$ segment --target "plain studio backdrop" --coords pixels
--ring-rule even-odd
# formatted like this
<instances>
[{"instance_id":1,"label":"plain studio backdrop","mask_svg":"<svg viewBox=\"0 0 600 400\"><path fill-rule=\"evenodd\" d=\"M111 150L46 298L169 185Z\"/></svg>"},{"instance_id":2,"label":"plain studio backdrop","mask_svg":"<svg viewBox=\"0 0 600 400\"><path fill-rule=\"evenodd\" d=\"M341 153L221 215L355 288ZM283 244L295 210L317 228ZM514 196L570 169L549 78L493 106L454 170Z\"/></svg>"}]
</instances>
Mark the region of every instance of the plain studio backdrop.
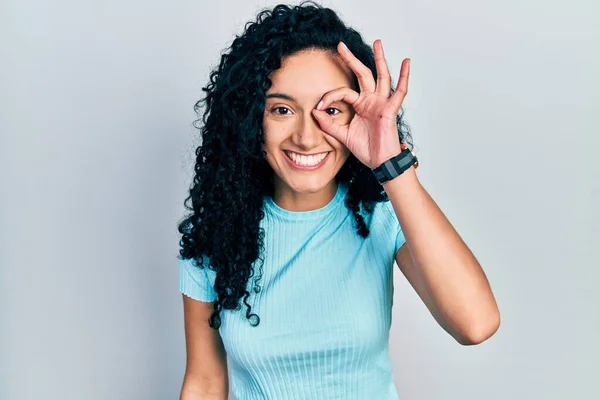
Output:
<instances>
[{"instance_id":1,"label":"plain studio backdrop","mask_svg":"<svg viewBox=\"0 0 600 400\"><path fill-rule=\"evenodd\" d=\"M0 400L51 400L176 399L185 367L182 303L178 287L177 254L179 238L176 227L191 178L198 132L190 126L195 116L192 108L221 52L260 8L277 4L271 1L57 1L5 0L0 3L0 272ZM597 399L600 350L599 240L600 162L595 154L600 146L600 22L600 5L591 1L408 1L326 1L370 43L381 37L395 82L403 58L412 57L409 91L404 107L421 162L420 179L478 258L490 281L502 314L502 325L494 337L478 346L462 347L440 328L397 268L390 350L397 388L402 399Z\"/></svg>"}]
</instances>

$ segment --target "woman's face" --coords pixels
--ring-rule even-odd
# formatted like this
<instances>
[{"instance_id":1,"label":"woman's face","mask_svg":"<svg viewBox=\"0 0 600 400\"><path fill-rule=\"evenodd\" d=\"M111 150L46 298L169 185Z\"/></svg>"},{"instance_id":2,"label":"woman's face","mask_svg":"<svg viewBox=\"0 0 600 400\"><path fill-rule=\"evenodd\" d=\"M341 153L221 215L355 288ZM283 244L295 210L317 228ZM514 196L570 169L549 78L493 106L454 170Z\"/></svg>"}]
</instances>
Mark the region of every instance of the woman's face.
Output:
<instances>
[{"instance_id":1,"label":"woman's face","mask_svg":"<svg viewBox=\"0 0 600 400\"><path fill-rule=\"evenodd\" d=\"M349 156L349 150L340 142L323 132L312 113L325 93L344 86L352 87L352 72L339 57L320 50L308 50L284 57L281 67L270 75L272 85L267 93L263 127L267 159L275 174L274 180L276 196L297 197L302 194L332 193L335 185L335 176ZM326 111L342 125L348 124L354 116L352 106L343 102L335 102Z\"/></svg>"}]
</instances>

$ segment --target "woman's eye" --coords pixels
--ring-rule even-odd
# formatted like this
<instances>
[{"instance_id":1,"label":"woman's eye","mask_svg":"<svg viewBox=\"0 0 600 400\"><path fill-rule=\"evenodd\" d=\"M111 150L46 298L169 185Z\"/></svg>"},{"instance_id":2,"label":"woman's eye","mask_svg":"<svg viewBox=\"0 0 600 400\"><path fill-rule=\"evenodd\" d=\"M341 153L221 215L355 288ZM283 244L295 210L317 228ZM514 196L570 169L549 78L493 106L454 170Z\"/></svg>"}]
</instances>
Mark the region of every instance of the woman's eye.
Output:
<instances>
[{"instance_id":1,"label":"woman's eye","mask_svg":"<svg viewBox=\"0 0 600 400\"><path fill-rule=\"evenodd\" d=\"M272 112L276 113L274 114L287 115L290 110L286 107L279 106L281 107L276 107L272 109Z\"/></svg>"},{"instance_id":2,"label":"woman's eye","mask_svg":"<svg viewBox=\"0 0 600 400\"><path fill-rule=\"evenodd\" d=\"M330 115L338 115L336 114L341 112L341 111L335 108L331 107L329 108L328 108L324 111L326 112Z\"/></svg>"}]
</instances>

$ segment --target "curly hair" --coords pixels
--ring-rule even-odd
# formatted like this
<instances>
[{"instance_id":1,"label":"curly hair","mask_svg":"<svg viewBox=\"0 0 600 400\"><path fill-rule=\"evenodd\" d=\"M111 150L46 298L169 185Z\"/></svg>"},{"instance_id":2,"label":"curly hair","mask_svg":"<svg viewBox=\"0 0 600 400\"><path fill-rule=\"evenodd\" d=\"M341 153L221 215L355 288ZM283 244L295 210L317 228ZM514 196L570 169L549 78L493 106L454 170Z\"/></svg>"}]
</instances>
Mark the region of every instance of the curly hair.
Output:
<instances>
[{"instance_id":1,"label":"curly hair","mask_svg":"<svg viewBox=\"0 0 600 400\"><path fill-rule=\"evenodd\" d=\"M259 317L252 313L248 298L251 294L247 289L248 280L255 275L253 290L258 293L264 258L264 229L259 225L264 216L263 201L265 196L272 196L274 192L273 176L274 172L266 160L262 125L267 92L271 85L269 75L281 66L282 58L302 50L317 49L337 55L337 45L342 40L358 59L377 76L372 48L364 42L360 34L343 23L333 10L308 1L295 6L280 5L260 11L255 20L247 23L242 34L236 36L231 45L221 56L220 63L210 74L209 83L202 89L206 96L194 105L195 112L200 116L201 105L205 105L204 114L194 121L194 127L200 130L202 142L196 150L195 174L183 205L192 212L179 223L178 230L181 235L179 259L195 259L199 268L208 267L216 272L214 286L217 296L208 325L217 330L221 325L220 313L222 309L239 310L242 297L246 308L246 317L253 327L259 324ZM351 154L335 177L336 182L347 184L348 190L345 205L352 211L358 235L364 238L370 234L361 212L361 208L372 214L376 202L387 201L388 197L371 170ZM396 118L400 140L412 148L410 129L402 120L403 109ZM358 91L358 82L354 75L354 89ZM210 261L204 266L205 257Z\"/></svg>"}]
</instances>

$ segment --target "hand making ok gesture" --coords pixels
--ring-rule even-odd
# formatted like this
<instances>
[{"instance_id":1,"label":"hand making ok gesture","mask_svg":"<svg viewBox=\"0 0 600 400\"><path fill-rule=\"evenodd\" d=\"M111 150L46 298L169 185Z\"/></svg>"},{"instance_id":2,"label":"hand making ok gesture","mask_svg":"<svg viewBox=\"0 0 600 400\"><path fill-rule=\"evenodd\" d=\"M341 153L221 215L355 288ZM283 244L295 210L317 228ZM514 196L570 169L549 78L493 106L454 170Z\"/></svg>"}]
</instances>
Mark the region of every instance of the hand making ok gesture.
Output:
<instances>
[{"instance_id":1,"label":"hand making ok gesture","mask_svg":"<svg viewBox=\"0 0 600 400\"><path fill-rule=\"evenodd\" d=\"M341 142L354 154L356 158L368 167L374 169L384 162L401 152L396 117L407 93L410 68L410 58L404 59L401 66L400 78L392 96L391 93L391 78L384 55L381 40L376 40L373 45L377 76L377 83L370 69L354 56L350 50L341 41L338 45L338 51L342 59L352 70L357 77L359 85L360 94L346 86L326 93L313 113L323 131ZM334 101L345 101L353 107L355 114L349 125L340 125L328 114L324 110Z\"/></svg>"}]
</instances>

